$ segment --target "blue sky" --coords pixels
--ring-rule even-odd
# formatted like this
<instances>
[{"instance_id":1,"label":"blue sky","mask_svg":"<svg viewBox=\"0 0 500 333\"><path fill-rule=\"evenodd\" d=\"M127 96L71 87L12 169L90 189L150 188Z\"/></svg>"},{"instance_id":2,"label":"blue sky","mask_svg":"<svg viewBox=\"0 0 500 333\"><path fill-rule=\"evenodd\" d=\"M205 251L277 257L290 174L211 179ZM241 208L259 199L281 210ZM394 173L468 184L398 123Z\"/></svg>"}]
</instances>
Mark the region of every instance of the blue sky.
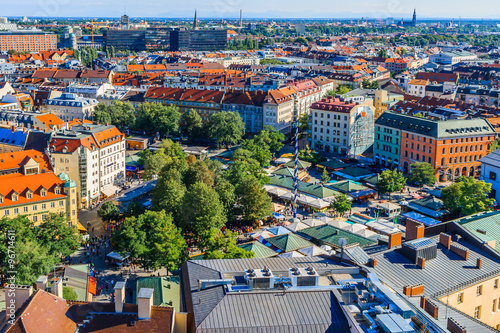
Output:
<instances>
[{"instance_id":1,"label":"blue sky","mask_svg":"<svg viewBox=\"0 0 500 333\"><path fill-rule=\"evenodd\" d=\"M467 0L422 0L418 1L402 0L353 0L349 1L329 0L310 0L306 1L286 0L185 0L178 1L144 0L123 0L119 1L95 0L18 0L16 1L3 1L0 15L9 16L76 17L116 17L123 14L125 5L127 14L132 17L192 17L194 8L198 8L198 17L211 17L234 18L239 16L239 8L243 9L244 17L291 18L340 18L363 17L377 18L394 17L398 19L402 17L409 18L413 12L413 8L417 6L417 13L419 17L433 18L438 17L487 18L500 19L500 6L497 0L479 0L473 1Z\"/></svg>"}]
</instances>

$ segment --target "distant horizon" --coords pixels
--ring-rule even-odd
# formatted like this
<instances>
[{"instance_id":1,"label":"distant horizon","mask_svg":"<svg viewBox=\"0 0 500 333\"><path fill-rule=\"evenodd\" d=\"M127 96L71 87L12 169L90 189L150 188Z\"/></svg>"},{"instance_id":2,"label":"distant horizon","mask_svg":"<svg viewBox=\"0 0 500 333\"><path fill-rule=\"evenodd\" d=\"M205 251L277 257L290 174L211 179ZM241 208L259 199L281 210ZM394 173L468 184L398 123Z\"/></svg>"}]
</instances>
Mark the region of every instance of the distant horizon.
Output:
<instances>
[{"instance_id":1,"label":"distant horizon","mask_svg":"<svg viewBox=\"0 0 500 333\"><path fill-rule=\"evenodd\" d=\"M401 21L401 18L408 22L412 17L361 17L317 17L313 18L299 17L243 17L243 21L256 20L286 20L288 21L293 20L316 21L324 21L335 20L333 21L363 20L374 21L374 19L379 20L385 20L389 18L393 18L395 22ZM424 17L420 18L417 18L417 22L430 22L442 20L453 20L458 22L459 18L462 22L475 21L500 22L500 18L477 18L471 17L467 18L461 17ZM119 20L121 16L56 16L52 17L34 16L26 16L29 19L45 20L62 19L78 20L95 19L106 19ZM193 20L194 14L191 16L164 17L156 16L133 16L129 15L129 19L142 19L165 20ZM239 20L241 17L204 17L198 15L198 20ZM13 15L11 16L2 16L10 19L21 19L25 16L20 16Z\"/></svg>"},{"instance_id":2,"label":"distant horizon","mask_svg":"<svg viewBox=\"0 0 500 333\"><path fill-rule=\"evenodd\" d=\"M372 18L383 19L390 17L398 21L402 18L410 20L416 7L417 20L459 19L460 15L469 20L500 20L500 7L495 0L478 0L473 2L462 0L422 0L418 2L398 0L354 0L349 2L318 0L310 0L306 3L302 2L279 0L252 0L252 2L240 0L217 0L209 1L185 0L181 2L144 0L140 2L125 0L118 1L86 0L75 2L68 0L53 0L48 3L32 0L16 0L2 5L1 15L9 17L58 18L114 18L119 17L125 13L131 17L136 18L169 19L184 19L193 18L196 9L200 19L239 19L239 11L243 9L243 19L250 19L350 19Z\"/></svg>"}]
</instances>

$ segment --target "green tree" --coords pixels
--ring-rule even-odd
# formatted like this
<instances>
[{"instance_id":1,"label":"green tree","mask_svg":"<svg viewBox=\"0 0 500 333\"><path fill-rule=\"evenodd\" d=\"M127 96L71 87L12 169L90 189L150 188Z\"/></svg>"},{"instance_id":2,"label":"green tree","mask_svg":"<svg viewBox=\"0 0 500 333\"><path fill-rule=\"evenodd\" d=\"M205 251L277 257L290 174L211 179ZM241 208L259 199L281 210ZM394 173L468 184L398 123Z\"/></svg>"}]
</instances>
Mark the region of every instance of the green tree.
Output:
<instances>
[{"instance_id":1,"label":"green tree","mask_svg":"<svg viewBox=\"0 0 500 333\"><path fill-rule=\"evenodd\" d=\"M241 139L245 133L245 127L241 117L238 112L229 111L231 112L221 112L217 113L212 116L211 121L209 128L209 134L212 139L214 139L217 144L223 144L227 146L236 144L241 141Z\"/></svg>"},{"instance_id":2,"label":"green tree","mask_svg":"<svg viewBox=\"0 0 500 333\"><path fill-rule=\"evenodd\" d=\"M136 122L136 128L143 131L151 133L159 133L166 136L177 133L179 129L179 123L182 115L180 112L178 107L174 105L165 106L160 103L144 103L139 107L138 114L138 118Z\"/></svg>"},{"instance_id":3,"label":"green tree","mask_svg":"<svg viewBox=\"0 0 500 333\"><path fill-rule=\"evenodd\" d=\"M65 218L59 214L51 213L47 215L45 220L37 227L33 229L33 233L38 242L46 245L49 255L60 257L64 257L69 255L75 251L78 246L78 231L76 226L70 226Z\"/></svg>"},{"instance_id":4,"label":"green tree","mask_svg":"<svg viewBox=\"0 0 500 333\"><path fill-rule=\"evenodd\" d=\"M0 263L1 261L0 270L3 274L8 275L7 271L16 270L16 283L21 284L33 284L40 275L45 275L56 265L60 262L60 256L72 253L75 249L77 243L73 242L77 233L76 228L69 227L67 222L63 225L58 224L59 218L49 217L50 221L40 229L24 216L19 216L12 219L5 217L0 219ZM15 251L15 258L12 258L12 251ZM60 227L62 230L55 230L55 227ZM69 233L68 231L72 231L75 235ZM62 238L67 236L67 240Z\"/></svg>"},{"instance_id":5,"label":"green tree","mask_svg":"<svg viewBox=\"0 0 500 333\"><path fill-rule=\"evenodd\" d=\"M326 97L335 97L336 95L336 90L330 90L326 92Z\"/></svg>"},{"instance_id":6,"label":"green tree","mask_svg":"<svg viewBox=\"0 0 500 333\"><path fill-rule=\"evenodd\" d=\"M167 214L163 211L146 211L145 213L136 218L135 217L127 218L124 222L118 229L113 236L113 241L118 252L122 254L129 253L133 257L137 258L142 267L149 269L157 269L165 266L170 272L176 270L182 263L186 259L185 252L187 245L178 228L174 224L171 215Z\"/></svg>"},{"instance_id":7,"label":"green tree","mask_svg":"<svg viewBox=\"0 0 500 333\"><path fill-rule=\"evenodd\" d=\"M143 204L137 201L133 201L128 205L126 210L124 214L123 213L124 217L136 217L143 214L146 210L146 209Z\"/></svg>"},{"instance_id":8,"label":"green tree","mask_svg":"<svg viewBox=\"0 0 500 333\"><path fill-rule=\"evenodd\" d=\"M92 117L93 121L95 121L101 124L111 123L112 119L107 107L104 103L100 103L94 108L94 113Z\"/></svg>"},{"instance_id":9,"label":"green tree","mask_svg":"<svg viewBox=\"0 0 500 333\"><path fill-rule=\"evenodd\" d=\"M308 45L308 40L306 38L302 37L299 37L295 39L294 43L297 43L303 45Z\"/></svg>"},{"instance_id":10,"label":"green tree","mask_svg":"<svg viewBox=\"0 0 500 333\"><path fill-rule=\"evenodd\" d=\"M382 49L378 51L378 57L383 58L388 58L388 54L386 49Z\"/></svg>"},{"instance_id":11,"label":"green tree","mask_svg":"<svg viewBox=\"0 0 500 333\"><path fill-rule=\"evenodd\" d=\"M393 170L386 170L381 173L379 181L377 184L377 189L379 193L389 193L389 199L391 199L391 193L401 191L404 187L406 183L406 179L401 172L400 172L395 169Z\"/></svg>"},{"instance_id":12,"label":"green tree","mask_svg":"<svg viewBox=\"0 0 500 333\"><path fill-rule=\"evenodd\" d=\"M328 183L330 180L329 174L326 168L323 168L323 171L321 177L322 183Z\"/></svg>"},{"instance_id":13,"label":"green tree","mask_svg":"<svg viewBox=\"0 0 500 333\"><path fill-rule=\"evenodd\" d=\"M101 218L102 220L106 222L115 221L119 218L120 214L119 208L110 201L107 201L102 204L100 210L99 208L98 214Z\"/></svg>"},{"instance_id":14,"label":"green tree","mask_svg":"<svg viewBox=\"0 0 500 333\"><path fill-rule=\"evenodd\" d=\"M245 220L253 222L267 217L271 215L272 203L270 198L261 183L256 178L247 176L241 180L241 181L236 187L236 201Z\"/></svg>"},{"instance_id":15,"label":"green tree","mask_svg":"<svg viewBox=\"0 0 500 333\"><path fill-rule=\"evenodd\" d=\"M221 177L217 177L215 180L215 186L214 188L217 193L226 213L228 220L233 211L233 208L235 204L236 199L235 190L235 186L225 178Z\"/></svg>"},{"instance_id":16,"label":"green tree","mask_svg":"<svg viewBox=\"0 0 500 333\"><path fill-rule=\"evenodd\" d=\"M494 151L495 151L500 148L500 138L497 138L497 139L491 142L488 147L488 152L490 153Z\"/></svg>"},{"instance_id":17,"label":"green tree","mask_svg":"<svg viewBox=\"0 0 500 333\"><path fill-rule=\"evenodd\" d=\"M203 122L201 116L194 109L190 109L187 113L184 114L184 124L185 122L184 130L185 134L191 139L195 139L199 138L203 136Z\"/></svg>"},{"instance_id":18,"label":"green tree","mask_svg":"<svg viewBox=\"0 0 500 333\"><path fill-rule=\"evenodd\" d=\"M227 220L225 215L223 206L216 191L202 182L197 182L189 188L183 198L179 214L179 222L184 231L193 233L194 237L206 242L211 236L210 232L214 229L219 230L223 227Z\"/></svg>"},{"instance_id":19,"label":"green tree","mask_svg":"<svg viewBox=\"0 0 500 333\"><path fill-rule=\"evenodd\" d=\"M251 251L246 251L236 245L237 234L226 228L225 234L219 231L212 237L209 243L208 247L205 251L204 255L204 259L234 259L253 258L255 254Z\"/></svg>"},{"instance_id":20,"label":"green tree","mask_svg":"<svg viewBox=\"0 0 500 333\"><path fill-rule=\"evenodd\" d=\"M78 296L75 290L71 287L67 286L63 286L63 297L65 300L76 301L78 298Z\"/></svg>"},{"instance_id":21,"label":"green tree","mask_svg":"<svg viewBox=\"0 0 500 333\"><path fill-rule=\"evenodd\" d=\"M163 168L166 164L166 157L163 153L163 150L159 149L154 153L147 156L144 161L144 172L143 177L145 180L149 180L153 178L153 176L158 175Z\"/></svg>"},{"instance_id":22,"label":"green tree","mask_svg":"<svg viewBox=\"0 0 500 333\"><path fill-rule=\"evenodd\" d=\"M346 84L340 84L337 86L336 93L338 95L343 95L347 93L352 90L352 87L350 85Z\"/></svg>"},{"instance_id":23,"label":"green tree","mask_svg":"<svg viewBox=\"0 0 500 333\"><path fill-rule=\"evenodd\" d=\"M253 153L250 151L245 149L239 148L233 154L231 159L231 163L228 168L225 176L235 186L240 183L242 179L250 175L258 179L262 183L268 182L269 178L266 173L261 166L258 160L255 159Z\"/></svg>"},{"instance_id":24,"label":"green tree","mask_svg":"<svg viewBox=\"0 0 500 333\"><path fill-rule=\"evenodd\" d=\"M351 210L351 206L352 204L347 195L343 194L339 195L337 195L334 202L332 202L330 207L334 209L342 215L346 212Z\"/></svg>"},{"instance_id":25,"label":"green tree","mask_svg":"<svg viewBox=\"0 0 500 333\"><path fill-rule=\"evenodd\" d=\"M182 181L182 175L177 169L171 169L173 170L163 171L158 180L156 185L153 190L152 195L152 204L154 210L163 210L167 213L171 213L174 217L178 215L179 209L186 191L186 187Z\"/></svg>"},{"instance_id":26,"label":"green tree","mask_svg":"<svg viewBox=\"0 0 500 333\"><path fill-rule=\"evenodd\" d=\"M306 113L304 113L299 116L299 131L302 132L306 132L308 128L309 124L309 115ZM333 93L334 94L335 94L334 90ZM327 93L328 94L330 91Z\"/></svg>"},{"instance_id":27,"label":"green tree","mask_svg":"<svg viewBox=\"0 0 500 333\"><path fill-rule=\"evenodd\" d=\"M212 188L214 181L214 173L210 170L208 166L205 162L200 160L196 160L195 162L190 165L184 175L184 183L186 186L188 188L197 182L202 182L206 184Z\"/></svg>"},{"instance_id":28,"label":"green tree","mask_svg":"<svg viewBox=\"0 0 500 333\"><path fill-rule=\"evenodd\" d=\"M408 182L419 184L420 186L427 185L434 185L436 181L435 171L431 164L424 162L417 162L410 165L410 174L408 178Z\"/></svg>"},{"instance_id":29,"label":"green tree","mask_svg":"<svg viewBox=\"0 0 500 333\"><path fill-rule=\"evenodd\" d=\"M443 200L444 208L448 210L451 213L460 216L465 216L484 211L490 210L490 206L495 200L488 197L491 190L491 184L487 183L482 180L477 182L473 177L468 178L462 176L457 178L453 184L441 190L441 199Z\"/></svg>"}]
</instances>

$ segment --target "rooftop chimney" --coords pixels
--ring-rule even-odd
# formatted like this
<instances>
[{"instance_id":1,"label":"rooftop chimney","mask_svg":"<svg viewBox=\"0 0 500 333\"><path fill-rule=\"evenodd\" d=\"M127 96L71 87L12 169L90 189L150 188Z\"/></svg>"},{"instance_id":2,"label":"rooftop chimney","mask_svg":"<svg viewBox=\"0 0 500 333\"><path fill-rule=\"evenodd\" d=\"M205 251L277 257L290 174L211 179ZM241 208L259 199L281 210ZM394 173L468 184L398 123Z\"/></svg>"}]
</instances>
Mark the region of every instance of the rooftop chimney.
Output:
<instances>
[{"instance_id":1,"label":"rooftop chimney","mask_svg":"<svg viewBox=\"0 0 500 333\"><path fill-rule=\"evenodd\" d=\"M406 222L406 240L408 241L421 238L424 237L424 225L418 222L411 219L407 219Z\"/></svg>"},{"instance_id":2,"label":"rooftop chimney","mask_svg":"<svg viewBox=\"0 0 500 333\"><path fill-rule=\"evenodd\" d=\"M14 132L15 132L15 128L16 129L14 125L12 126L11 127L11 131Z\"/></svg>"},{"instance_id":3,"label":"rooftop chimney","mask_svg":"<svg viewBox=\"0 0 500 333\"><path fill-rule=\"evenodd\" d=\"M482 265L482 260L481 258L477 258L476 268L479 269L481 269Z\"/></svg>"},{"instance_id":4,"label":"rooftop chimney","mask_svg":"<svg viewBox=\"0 0 500 333\"><path fill-rule=\"evenodd\" d=\"M15 313L29 298L32 294L33 290L32 286L24 285L15 285L7 284L5 289L5 294L6 316L9 318L15 318Z\"/></svg>"},{"instance_id":5,"label":"rooftop chimney","mask_svg":"<svg viewBox=\"0 0 500 333\"><path fill-rule=\"evenodd\" d=\"M138 312L138 318L141 319L150 319L151 317L151 308L153 304L153 295L154 289L150 288L141 288L137 296Z\"/></svg>"},{"instance_id":6,"label":"rooftop chimney","mask_svg":"<svg viewBox=\"0 0 500 333\"><path fill-rule=\"evenodd\" d=\"M121 281L120 281L116 283L114 288L115 292L115 312L120 313L124 312L123 311L123 306L125 298L125 282Z\"/></svg>"},{"instance_id":7,"label":"rooftop chimney","mask_svg":"<svg viewBox=\"0 0 500 333\"><path fill-rule=\"evenodd\" d=\"M63 298L63 282L62 278L56 278L52 279L52 285L51 290L52 294L53 294L58 297Z\"/></svg>"},{"instance_id":8,"label":"rooftop chimney","mask_svg":"<svg viewBox=\"0 0 500 333\"><path fill-rule=\"evenodd\" d=\"M41 276L37 279L36 284L36 288L37 290L41 290L45 291L47 290L48 282L48 277L46 276Z\"/></svg>"},{"instance_id":9,"label":"rooftop chimney","mask_svg":"<svg viewBox=\"0 0 500 333\"><path fill-rule=\"evenodd\" d=\"M402 242L402 232L398 232L396 233L390 234L389 237L388 248L390 249L397 246L400 246Z\"/></svg>"},{"instance_id":10,"label":"rooftop chimney","mask_svg":"<svg viewBox=\"0 0 500 333\"><path fill-rule=\"evenodd\" d=\"M451 235L449 235L444 233L440 233L439 243L444 246L448 249L450 249L451 243Z\"/></svg>"}]
</instances>

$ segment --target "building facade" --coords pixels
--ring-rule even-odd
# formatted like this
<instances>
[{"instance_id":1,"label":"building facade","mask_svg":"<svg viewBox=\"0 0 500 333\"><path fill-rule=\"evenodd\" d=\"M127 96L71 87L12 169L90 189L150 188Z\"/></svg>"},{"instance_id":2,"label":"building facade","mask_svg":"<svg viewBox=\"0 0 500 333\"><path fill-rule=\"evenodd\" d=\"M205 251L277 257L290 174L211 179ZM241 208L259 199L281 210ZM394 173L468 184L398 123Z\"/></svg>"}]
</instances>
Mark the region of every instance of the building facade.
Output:
<instances>
[{"instance_id":1,"label":"building facade","mask_svg":"<svg viewBox=\"0 0 500 333\"><path fill-rule=\"evenodd\" d=\"M5 217L14 218L20 215L24 215L36 225L45 220L48 214L53 213L64 215L72 225L76 225L77 221L76 184L64 173L56 177L49 158L44 154L34 150L0 154L0 218Z\"/></svg>"},{"instance_id":2,"label":"building facade","mask_svg":"<svg viewBox=\"0 0 500 333\"><path fill-rule=\"evenodd\" d=\"M311 107L311 121L312 119L310 140L312 149L322 150L339 154L346 156L354 156L365 153L373 144L374 140L374 117L375 113L372 106L329 97L313 104Z\"/></svg>"},{"instance_id":3,"label":"building facade","mask_svg":"<svg viewBox=\"0 0 500 333\"><path fill-rule=\"evenodd\" d=\"M497 137L494 129L484 118L438 121L407 115L386 112L378 118L376 124L378 128L375 140L374 159L380 161L384 152L382 148L390 139L392 159L395 157L396 140L400 134L399 167L404 173L408 173L412 164L416 162L426 162L432 165L435 170L438 181L450 181L459 176L474 177L479 176L481 164L479 160L487 154L489 144ZM393 130L392 136L384 136L384 128Z\"/></svg>"},{"instance_id":4,"label":"building facade","mask_svg":"<svg viewBox=\"0 0 500 333\"><path fill-rule=\"evenodd\" d=\"M95 108L98 104L98 101L96 99L86 98L81 97L76 94L68 93L62 93L61 96L53 98L47 100L47 111L54 114L62 120L67 121L74 119L91 119Z\"/></svg>"},{"instance_id":5,"label":"building facade","mask_svg":"<svg viewBox=\"0 0 500 333\"><path fill-rule=\"evenodd\" d=\"M72 126L71 131L61 130L54 134L49 145L49 149L53 164L56 170L69 174L76 181L78 208L87 208L106 196L114 195L125 179L125 137L115 126L107 125L84 124L79 126Z\"/></svg>"},{"instance_id":6,"label":"building facade","mask_svg":"<svg viewBox=\"0 0 500 333\"><path fill-rule=\"evenodd\" d=\"M24 51L33 52L55 50L57 49L57 35L40 31L26 31L14 30L16 31L0 32L0 51L14 50L20 52Z\"/></svg>"},{"instance_id":7,"label":"building facade","mask_svg":"<svg viewBox=\"0 0 500 333\"><path fill-rule=\"evenodd\" d=\"M178 29L170 32L170 51L212 51L225 50L227 47L227 30L223 29L201 30L184 30Z\"/></svg>"}]
</instances>

